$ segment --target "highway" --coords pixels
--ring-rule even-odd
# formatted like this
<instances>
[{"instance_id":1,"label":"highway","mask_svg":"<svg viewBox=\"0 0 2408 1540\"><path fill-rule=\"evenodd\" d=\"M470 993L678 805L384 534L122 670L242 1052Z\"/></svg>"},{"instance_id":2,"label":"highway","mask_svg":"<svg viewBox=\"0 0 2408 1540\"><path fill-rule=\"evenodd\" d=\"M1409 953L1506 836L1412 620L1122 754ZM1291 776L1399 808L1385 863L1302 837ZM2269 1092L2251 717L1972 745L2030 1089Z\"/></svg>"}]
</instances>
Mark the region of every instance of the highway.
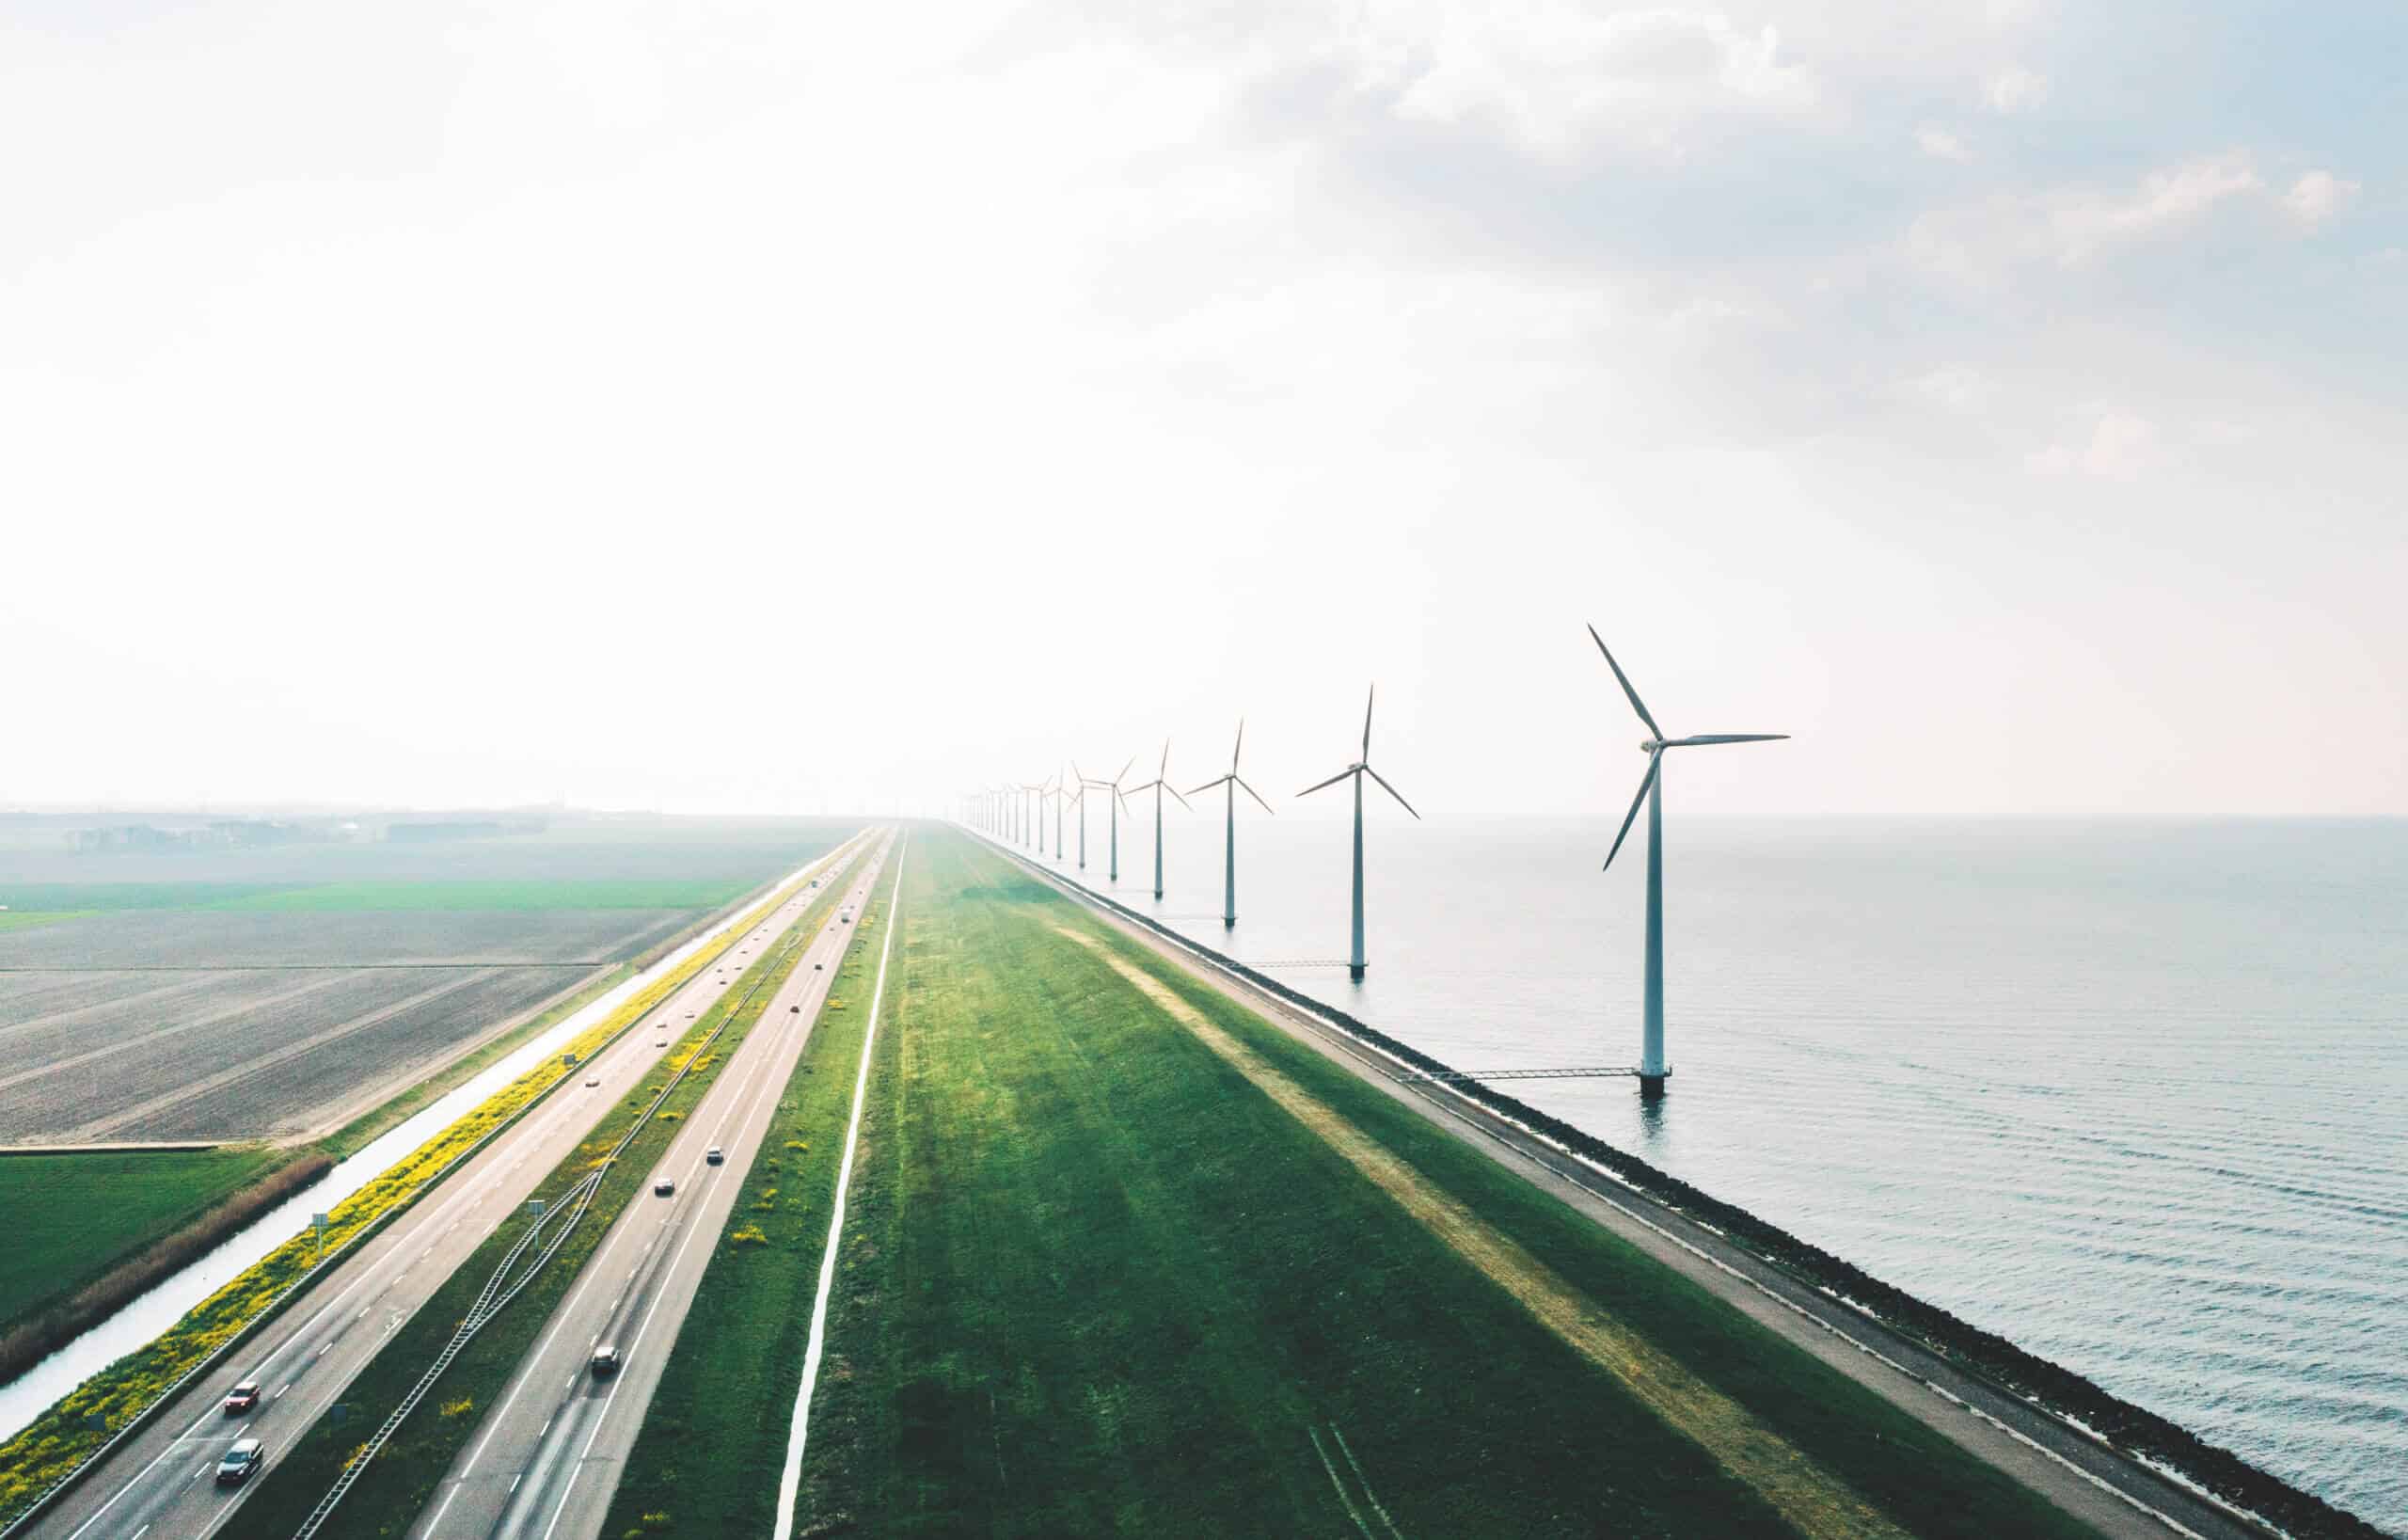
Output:
<instances>
[{"instance_id":1,"label":"highway","mask_svg":"<svg viewBox=\"0 0 2408 1540\"><path fill-rule=\"evenodd\" d=\"M226 1526L258 1481L223 1490L213 1480L216 1461L237 1437L264 1439L267 1468L333 1405L382 1345L580 1141L603 1112L642 1085L663 1054L661 1034L644 1024L625 1033L470 1160L319 1281L215 1370L197 1378L149 1424L89 1471L26 1532L44 1540L201 1540ZM702 970L656 1011L654 1020L681 1030L737 980L748 960L799 920L816 893L806 885L751 932L723 943L724 956ZM803 870L824 881L859 864L871 840L861 835ZM246 1416L227 1416L219 1406L231 1387L247 1378L261 1382L261 1403ZM349 1408L364 1437L390 1408Z\"/></svg>"},{"instance_id":2,"label":"highway","mask_svg":"<svg viewBox=\"0 0 2408 1540\"><path fill-rule=\"evenodd\" d=\"M414 1537L522 1536L529 1540L592 1540L600 1534L618 1480L719 1236L725 1231L744 1180L830 992L853 929L834 918L808 945L800 962L651 1174L674 1179L673 1197L640 1196L622 1214L499 1401L485 1416L410 1532ZM860 915L893 849L891 836L846 893L850 913ZM604 1342L620 1348L625 1366L609 1378L590 1373L592 1351ZM709 1166L705 1151L715 1144L724 1150L725 1165Z\"/></svg>"}]
</instances>

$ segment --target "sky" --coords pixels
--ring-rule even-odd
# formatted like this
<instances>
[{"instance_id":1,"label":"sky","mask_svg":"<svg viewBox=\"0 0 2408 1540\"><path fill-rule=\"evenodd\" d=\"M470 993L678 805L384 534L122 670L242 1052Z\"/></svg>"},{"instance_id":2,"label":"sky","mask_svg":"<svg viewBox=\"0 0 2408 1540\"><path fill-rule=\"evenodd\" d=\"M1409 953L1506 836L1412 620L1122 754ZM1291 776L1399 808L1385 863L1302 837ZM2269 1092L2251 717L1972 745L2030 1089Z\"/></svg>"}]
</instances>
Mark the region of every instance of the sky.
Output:
<instances>
[{"instance_id":1,"label":"sky","mask_svg":"<svg viewBox=\"0 0 2408 1540\"><path fill-rule=\"evenodd\" d=\"M0 805L277 801L444 806L551 801L697 811L950 809L968 787L1170 756L1175 784L1217 775L1243 715L1248 778L1277 801L1353 762L1374 680L1372 762L1428 815L1620 813L1644 736L1582 628L1594 623L1668 731L1795 734L1682 765L1684 807L1727 815L2408 815L2408 534L2399 476L2408 324L2408 10L2381 3L1586 4L1536 0L806 8L767 4L0 3Z\"/></svg>"}]
</instances>

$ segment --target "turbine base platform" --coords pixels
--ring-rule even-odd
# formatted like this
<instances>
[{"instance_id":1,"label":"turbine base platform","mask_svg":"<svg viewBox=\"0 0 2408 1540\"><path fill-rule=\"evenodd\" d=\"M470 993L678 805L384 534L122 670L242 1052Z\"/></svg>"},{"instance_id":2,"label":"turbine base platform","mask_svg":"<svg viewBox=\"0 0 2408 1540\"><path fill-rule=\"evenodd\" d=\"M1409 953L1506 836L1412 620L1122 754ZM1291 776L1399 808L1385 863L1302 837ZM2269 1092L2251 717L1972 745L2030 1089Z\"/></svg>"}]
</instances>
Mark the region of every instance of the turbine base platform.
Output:
<instances>
[{"instance_id":1,"label":"turbine base platform","mask_svg":"<svg viewBox=\"0 0 2408 1540\"><path fill-rule=\"evenodd\" d=\"M1638 1075L1641 1099L1647 1101L1662 1100L1667 1092L1667 1085L1671 1072L1668 1066L1661 1073L1651 1074L1641 1072Z\"/></svg>"},{"instance_id":2,"label":"turbine base platform","mask_svg":"<svg viewBox=\"0 0 2408 1540\"><path fill-rule=\"evenodd\" d=\"M1351 981L1359 982L1364 978L1367 969L1367 964L1349 962L1348 969Z\"/></svg>"}]
</instances>

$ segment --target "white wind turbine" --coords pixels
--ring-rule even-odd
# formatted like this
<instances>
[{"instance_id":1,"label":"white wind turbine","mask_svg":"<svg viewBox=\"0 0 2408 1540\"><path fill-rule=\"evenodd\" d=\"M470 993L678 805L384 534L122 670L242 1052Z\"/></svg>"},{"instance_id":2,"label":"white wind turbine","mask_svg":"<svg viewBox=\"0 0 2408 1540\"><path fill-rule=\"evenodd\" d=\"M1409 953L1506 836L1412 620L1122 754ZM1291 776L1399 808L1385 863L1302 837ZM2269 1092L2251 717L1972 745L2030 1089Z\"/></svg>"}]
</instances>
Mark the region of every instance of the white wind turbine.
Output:
<instances>
[{"instance_id":1,"label":"white wind turbine","mask_svg":"<svg viewBox=\"0 0 2408 1540\"><path fill-rule=\"evenodd\" d=\"M1185 807L1193 808L1166 779L1167 755L1169 741L1166 738L1157 778L1150 782L1129 789L1133 793L1154 791L1154 877L1153 897L1158 903L1164 894L1163 849L1162 795L1166 790Z\"/></svg>"},{"instance_id":2,"label":"white wind turbine","mask_svg":"<svg viewBox=\"0 0 2408 1540\"><path fill-rule=\"evenodd\" d=\"M1193 789L1191 795L1200 794L1217 786L1225 787L1225 928L1233 928L1236 922L1234 839L1234 793L1242 788L1269 813L1274 811L1253 787L1243 781L1238 772L1243 742L1244 720L1240 719L1230 770L1224 776Z\"/></svg>"},{"instance_id":3,"label":"white wind turbine","mask_svg":"<svg viewBox=\"0 0 2408 1540\"><path fill-rule=\"evenodd\" d=\"M1349 965L1351 979L1360 981L1366 971L1364 923L1363 802L1362 778L1368 774L1418 821L1419 816L1393 786L1370 767L1368 758L1375 685L1368 695L1361 760L1326 780L1298 793L1299 798L1351 777L1354 781L1354 808L1353 848L1352 948Z\"/></svg>"},{"instance_id":4,"label":"white wind turbine","mask_svg":"<svg viewBox=\"0 0 2408 1540\"><path fill-rule=\"evenodd\" d=\"M1133 754L1121 772L1111 781L1088 780L1082 784L1086 786L1108 791L1107 804L1110 815L1109 880L1116 884L1117 880L1117 812L1125 798L1120 786L1134 762Z\"/></svg>"},{"instance_id":5,"label":"white wind turbine","mask_svg":"<svg viewBox=\"0 0 2408 1540\"><path fill-rule=\"evenodd\" d=\"M1661 755L1670 748L1782 740L1788 734L1713 734L1668 739L1592 625L1589 631L1626 696L1652 737L1639 746L1650 756L1647 769L1604 865L1608 870L1631 829L1642 802L1647 804L1649 817L1641 1061L1639 1070L1641 1096L1650 1100L1663 1097L1671 1070L1665 1059L1663 1008Z\"/></svg>"},{"instance_id":6,"label":"white wind turbine","mask_svg":"<svg viewBox=\"0 0 2408 1540\"><path fill-rule=\"evenodd\" d=\"M1071 777L1070 785L1077 788L1071 799L1076 803L1080 816L1077 865L1083 871L1085 865L1085 794L1090 783L1077 769L1074 761L1070 764Z\"/></svg>"}]
</instances>

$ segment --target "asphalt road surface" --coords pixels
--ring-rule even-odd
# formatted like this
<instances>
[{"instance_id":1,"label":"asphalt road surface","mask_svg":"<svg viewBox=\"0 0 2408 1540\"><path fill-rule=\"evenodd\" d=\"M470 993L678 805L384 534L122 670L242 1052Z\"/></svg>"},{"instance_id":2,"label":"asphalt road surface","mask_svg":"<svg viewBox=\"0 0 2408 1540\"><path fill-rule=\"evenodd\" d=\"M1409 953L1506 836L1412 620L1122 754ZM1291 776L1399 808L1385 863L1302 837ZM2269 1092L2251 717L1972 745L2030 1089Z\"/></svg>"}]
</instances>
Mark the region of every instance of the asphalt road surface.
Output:
<instances>
[{"instance_id":1,"label":"asphalt road surface","mask_svg":"<svg viewBox=\"0 0 2408 1540\"><path fill-rule=\"evenodd\" d=\"M829 926L812 941L765 1014L684 1125L652 1175L674 1180L673 1196L641 1195L623 1213L538 1339L536 1346L456 1460L411 1533L416 1537L521 1536L529 1540L592 1540L600 1534L620 1475L691 1301L833 981L853 929L832 915ZM852 882L844 902L859 916L893 849L891 839ZM624 1365L614 1375L597 1378L589 1366L596 1345L618 1346ZM725 1165L705 1163L711 1146L724 1150Z\"/></svg>"},{"instance_id":2,"label":"asphalt road surface","mask_svg":"<svg viewBox=\"0 0 2408 1540\"><path fill-rule=\"evenodd\" d=\"M341 1265L331 1270L218 1369L198 1378L142 1431L85 1475L29 1532L44 1540L201 1540L229 1523L254 1484L221 1489L213 1480L217 1462L234 1439L255 1436L265 1442L266 1467L331 1406L379 1348L583 1138L605 1109L642 1086L660 1057L663 1034L640 1024L587 1061L583 1074L557 1089ZM655 1019L679 1032L738 979L748 959L798 921L816 892L807 887L748 934L726 943L725 965L707 966L656 1011ZM246 1416L224 1415L220 1404L236 1382L256 1378L262 1401ZM803 870L825 880L870 846L857 839ZM366 1437L390 1409L362 1406L344 1412Z\"/></svg>"},{"instance_id":3,"label":"asphalt road surface","mask_svg":"<svg viewBox=\"0 0 2408 1540\"><path fill-rule=\"evenodd\" d=\"M1623 1237L2108 1535L2123 1540L2266 1540L2271 1532L2136 1462L1754 1257L1687 1216L1596 1172L1467 1098L1414 1078L1403 1067L1338 1028L1114 913L1052 870L1002 843L970 832L1209 986L1221 990L1463 1140L1506 1165Z\"/></svg>"}]
</instances>

